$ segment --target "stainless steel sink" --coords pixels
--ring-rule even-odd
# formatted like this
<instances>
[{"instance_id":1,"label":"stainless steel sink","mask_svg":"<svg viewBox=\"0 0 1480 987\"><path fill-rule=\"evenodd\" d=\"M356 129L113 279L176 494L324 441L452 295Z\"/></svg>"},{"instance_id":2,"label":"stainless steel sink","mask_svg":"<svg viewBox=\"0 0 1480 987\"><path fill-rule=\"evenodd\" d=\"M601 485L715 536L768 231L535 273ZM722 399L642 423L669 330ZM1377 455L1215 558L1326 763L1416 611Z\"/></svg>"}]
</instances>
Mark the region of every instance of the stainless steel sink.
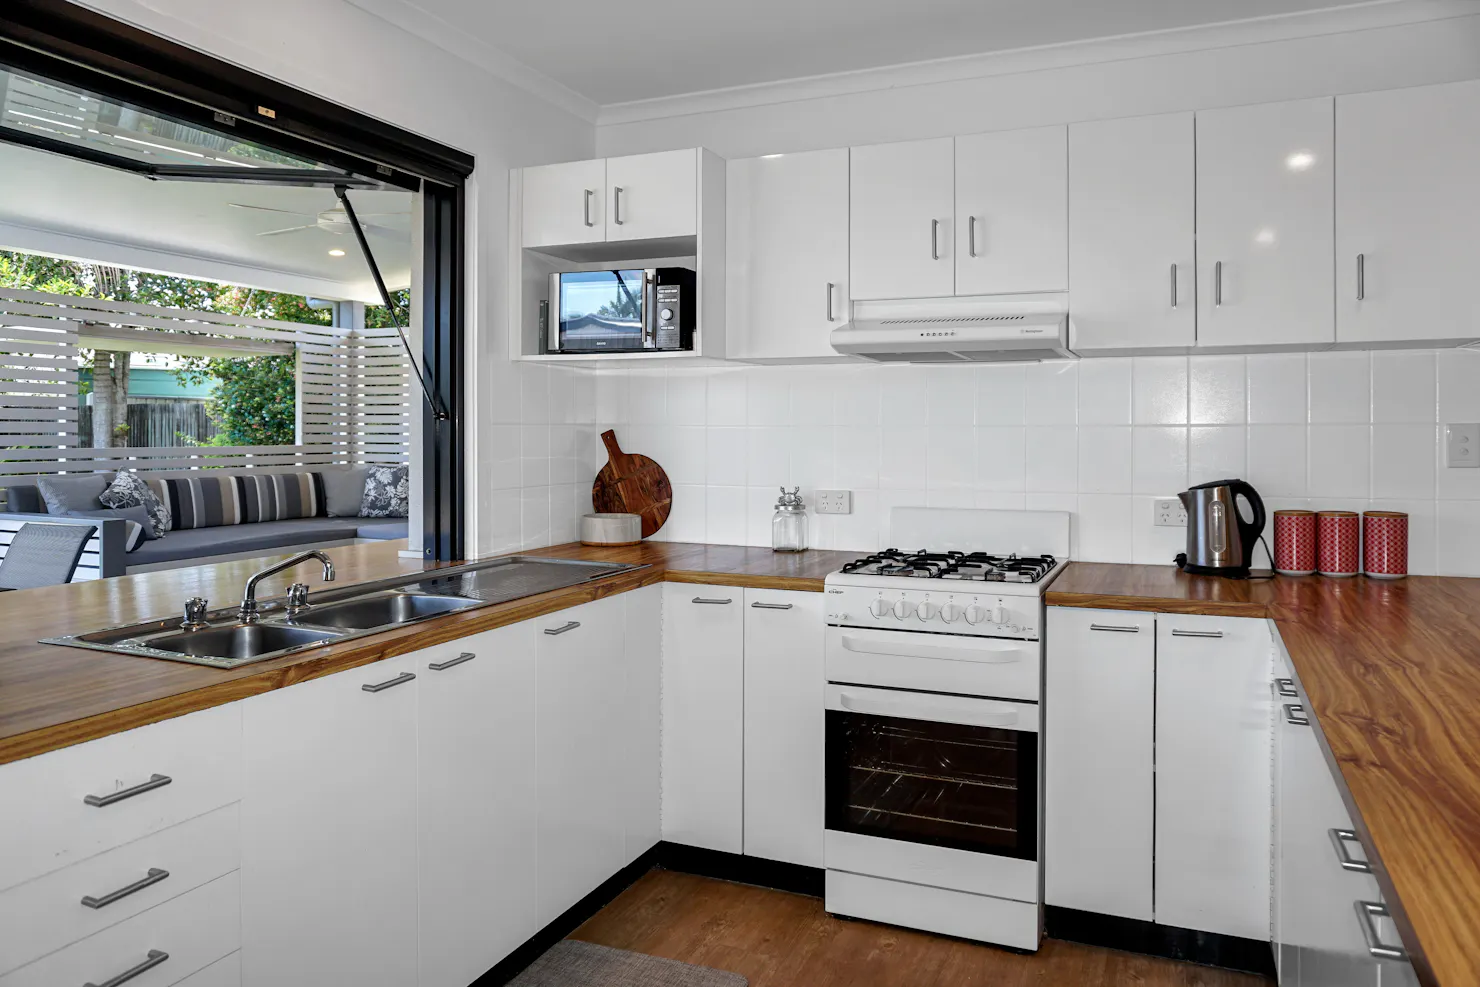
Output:
<instances>
[{"instance_id":1,"label":"stainless steel sink","mask_svg":"<svg viewBox=\"0 0 1480 987\"><path fill-rule=\"evenodd\" d=\"M485 601L461 596L432 595L392 592L335 603L317 605L293 618L294 624L354 631L401 625L430 617L487 605Z\"/></svg>"},{"instance_id":2,"label":"stainless steel sink","mask_svg":"<svg viewBox=\"0 0 1480 987\"><path fill-rule=\"evenodd\" d=\"M184 631L150 638L147 643L150 648L195 657L221 658L238 661L317 644L341 637L337 632L271 623L253 623L215 626L193 631Z\"/></svg>"}]
</instances>

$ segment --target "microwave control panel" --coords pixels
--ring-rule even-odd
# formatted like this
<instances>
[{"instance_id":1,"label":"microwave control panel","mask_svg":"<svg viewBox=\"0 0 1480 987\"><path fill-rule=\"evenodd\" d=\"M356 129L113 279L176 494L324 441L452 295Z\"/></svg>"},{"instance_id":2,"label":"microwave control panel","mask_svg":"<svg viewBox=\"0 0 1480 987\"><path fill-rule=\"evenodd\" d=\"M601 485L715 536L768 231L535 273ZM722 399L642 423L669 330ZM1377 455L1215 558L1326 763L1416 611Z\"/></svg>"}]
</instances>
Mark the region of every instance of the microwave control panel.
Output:
<instances>
[{"instance_id":1,"label":"microwave control panel","mask_svg":"<svg viewBox=\"0 0 1480 987\"><path fill-rule=\"evenodd\" d=\"M660 350L672 350L681 348L682 324L681 316L682 286L677 284L660 284L655 286L656 309L653 323L656 340L656 348Z\"/></svg>"}]
</instances>

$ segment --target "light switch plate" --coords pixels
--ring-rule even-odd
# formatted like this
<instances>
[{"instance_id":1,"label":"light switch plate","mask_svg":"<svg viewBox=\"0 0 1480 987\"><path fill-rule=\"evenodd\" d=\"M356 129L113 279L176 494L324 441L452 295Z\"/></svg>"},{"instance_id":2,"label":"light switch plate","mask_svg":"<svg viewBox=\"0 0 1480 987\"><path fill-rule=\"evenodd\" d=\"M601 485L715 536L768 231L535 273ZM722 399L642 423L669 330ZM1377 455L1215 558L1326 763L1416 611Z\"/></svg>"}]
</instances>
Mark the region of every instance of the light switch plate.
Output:
<instances>
[{"instance_id":1,"label":"light switch plate","mask_svg":"<svg viewBox=\"0 0 1480 987\"><path fill-rule=\"evenodd\" d=\"M816 495L816 514L829 514L846 515L851 514L851 491L845 490L817 490Z\"/></svg>"},{"instance_id":2,"label":"light switch plate","mask_svg":"<svg viewBox=\"0 0 1480 987\"><path fill-rule=\"evenodd\" d=\"M1445 465L1450 468L1480 467L1480 424L1447 424L1445 428Z\"/></svg>"},{"instance_id":3,"label":"light switch plate","mask_svg":"<svg viewBox=\"0 0 1480 987\"><path fill-rule=\"evenodd\" d=\"M1178 497L1170 498L1156 498L1153 502L1153 526L1185 527L1187 523L1187 514Z\"/></svg>"}]
</instances>

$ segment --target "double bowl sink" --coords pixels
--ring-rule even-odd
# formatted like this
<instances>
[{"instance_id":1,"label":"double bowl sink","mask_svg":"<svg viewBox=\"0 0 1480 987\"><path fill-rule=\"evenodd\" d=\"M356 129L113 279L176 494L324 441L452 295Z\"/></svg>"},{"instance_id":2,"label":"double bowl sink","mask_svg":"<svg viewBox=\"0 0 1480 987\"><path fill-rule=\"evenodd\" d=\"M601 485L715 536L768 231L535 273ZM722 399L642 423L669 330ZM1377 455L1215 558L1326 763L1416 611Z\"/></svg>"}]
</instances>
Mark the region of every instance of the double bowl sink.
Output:
<instances>
[{"instance_id":1,"label":"double bowl sink","mask_svg":"<svg viewBox=\"0 0 1480 987\"><path fill-rule=\"evenodd\" d=\"M283 599L262 602L260 618L243 623L235 607L208 612L205 627L184 630L178 617L47 639L40 642L191 663L227 669L327 644L346 641L436 617L519 599L636 569L643 566L514 556L314 593L308 607L290 615Z\"/></svg>"}]
</instances>

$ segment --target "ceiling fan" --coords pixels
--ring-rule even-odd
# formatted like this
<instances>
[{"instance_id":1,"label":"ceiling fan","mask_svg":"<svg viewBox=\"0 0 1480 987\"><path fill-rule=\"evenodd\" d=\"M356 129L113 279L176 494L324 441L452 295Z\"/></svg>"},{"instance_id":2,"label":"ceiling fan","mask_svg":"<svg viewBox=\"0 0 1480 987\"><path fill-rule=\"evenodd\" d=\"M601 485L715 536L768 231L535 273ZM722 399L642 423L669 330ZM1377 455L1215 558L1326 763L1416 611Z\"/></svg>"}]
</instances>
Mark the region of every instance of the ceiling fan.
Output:
<instances>
[{"instance_id":1,"label":"ceiling fan","mask_svg":"<svg viewBox=\"0 0 1480 987\"><path fill-rule=\"evenodd\" d=\"M305 224L257 233L256 236L273 236L313 229L318 229L338 236L352 232L352 226L342 205L316 213L231 202L227 206L240 209L290 215L312 220ZM382 226L362 222L361 226L366 233L401 240L409 239L409 234ZM399 212L360 214L363 217L385 217L410 215L406 212Z\"/></svg>"}]
</instances>

